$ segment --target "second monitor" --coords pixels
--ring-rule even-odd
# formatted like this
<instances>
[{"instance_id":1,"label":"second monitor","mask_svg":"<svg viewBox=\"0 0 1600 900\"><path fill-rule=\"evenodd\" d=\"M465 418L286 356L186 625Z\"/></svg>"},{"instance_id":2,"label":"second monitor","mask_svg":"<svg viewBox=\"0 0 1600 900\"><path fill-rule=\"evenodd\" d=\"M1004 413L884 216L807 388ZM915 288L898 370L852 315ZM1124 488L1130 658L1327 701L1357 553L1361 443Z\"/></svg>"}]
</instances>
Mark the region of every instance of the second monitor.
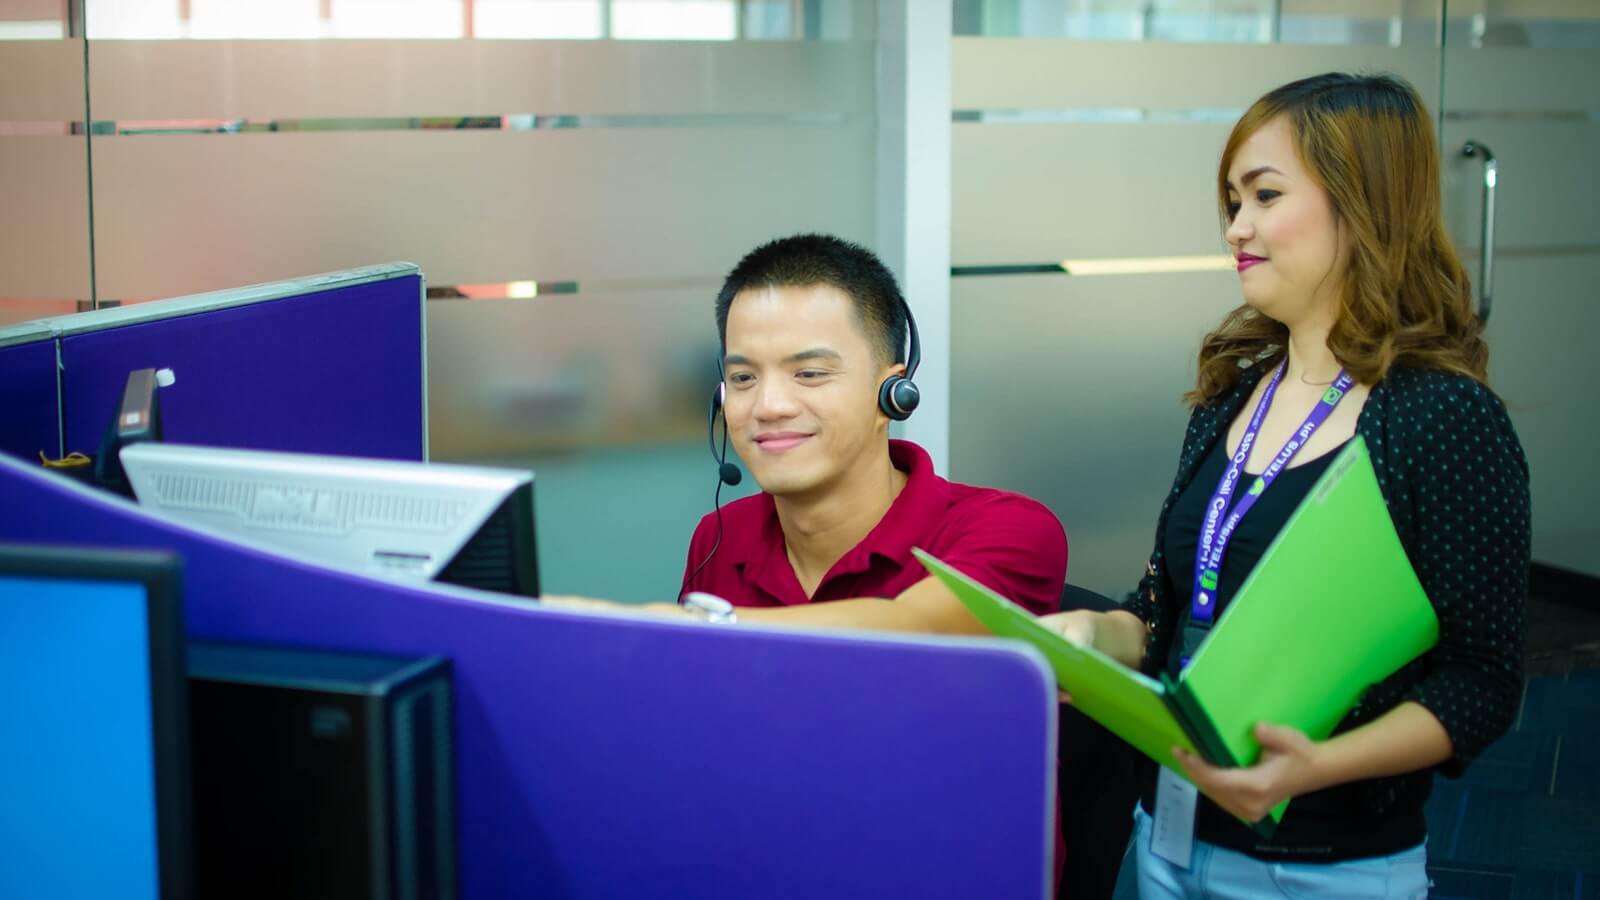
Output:
<instances>
[{"instance_id":1,"label":"second monitor","mask_svg":"<svg viewBox=\"0 0 1600 900\"><path fill-rule=\"evenodd\" d=\"M120 458L138 502L177 520L324 562L376 575L434 580L492 591L537 596L539 591L534 529L533 474L508 469L150 443L123 447Z\"/></svg>"}]
</instances>

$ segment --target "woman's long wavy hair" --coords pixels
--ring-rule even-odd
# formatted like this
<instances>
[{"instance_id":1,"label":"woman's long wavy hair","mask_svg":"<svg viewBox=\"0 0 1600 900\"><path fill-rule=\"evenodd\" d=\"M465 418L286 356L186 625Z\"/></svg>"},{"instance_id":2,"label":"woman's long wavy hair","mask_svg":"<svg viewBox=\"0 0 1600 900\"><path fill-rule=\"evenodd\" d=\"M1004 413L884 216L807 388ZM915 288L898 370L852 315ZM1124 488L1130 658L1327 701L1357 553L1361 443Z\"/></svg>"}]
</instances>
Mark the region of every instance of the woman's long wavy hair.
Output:
<instances>
[{"instance_id":1,"label":"woman's long wavy hair","mask_svg":"<svg viewBox=\"0 0 1600 900\"><path fill-rule=\"evenodd\" d=\"M1406 82L1391 75L1362 76L1332 72L1283 85L1259 99L1236 124L1224 148L1218 172L1218 200L1225 229L1229 223L1228 172L1237 152L1248 138L1276 117L1286 116L1300 158L1326 192L1347 239L1339 309L1327 342L1335 357L1361 384L1377 384L1395 363L1451 371L1486 382L1488 352L1472 302L1470 282L1442 222L1438 154L1432 123L1417 92ZM1273 364L1286 353L1288 328L1245 304L1232 311L1204 341L1200 352L1197 385L1184 399L1196 406L1217 398L1236 386L1245 363Z\"/></svg>"}]
</instances>

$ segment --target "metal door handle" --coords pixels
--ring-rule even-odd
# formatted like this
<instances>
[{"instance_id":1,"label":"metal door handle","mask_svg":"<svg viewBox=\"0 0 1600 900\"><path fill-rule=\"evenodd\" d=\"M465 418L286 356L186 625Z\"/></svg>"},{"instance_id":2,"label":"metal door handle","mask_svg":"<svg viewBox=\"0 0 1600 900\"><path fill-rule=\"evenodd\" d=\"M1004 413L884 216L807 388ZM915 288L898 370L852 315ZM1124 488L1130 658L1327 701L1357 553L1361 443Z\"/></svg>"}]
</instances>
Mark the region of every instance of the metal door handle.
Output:
<instances>
[{"instance_id":1,"label":"metal door handle","mask_svg":"<svg viewBox=\"0 0 1600 900\"><path fill-rule=\"evenodd\" d=\"M1495 200L1498 162L1492 151L1481 142L1470 140L1462 146L1461 155L1468 158L1482 158L1483 190L1478 316L1486 325L1491 310L1493 287L1494 240L1495 226Z\"/></svg>"}]
</instances>

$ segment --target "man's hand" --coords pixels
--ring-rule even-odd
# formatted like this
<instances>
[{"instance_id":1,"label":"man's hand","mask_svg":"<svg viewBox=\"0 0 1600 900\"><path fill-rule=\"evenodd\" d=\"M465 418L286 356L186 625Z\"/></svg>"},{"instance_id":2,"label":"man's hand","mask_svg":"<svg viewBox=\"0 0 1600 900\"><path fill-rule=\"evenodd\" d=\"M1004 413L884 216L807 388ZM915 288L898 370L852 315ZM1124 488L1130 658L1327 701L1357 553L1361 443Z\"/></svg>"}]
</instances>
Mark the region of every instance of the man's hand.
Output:
<instances>
[{"instance_id":1,"label":"man's hand","mask_svg":"<svg viewBox=\"0 0 1600 900\"><path fill-rule=\"evenodd\" d=\"M1296 729L1259 722L1253 732L1264 750L1260 759L1254 766L1239 768L1218 768L1198 756L1174 747L1175 755L1185 772L1198 788L1222 808L1240 819L1252 823L1260 821L1283 801L1322 787L1316 743Z\"/></svg>"},{"instance_id":2,"label":"man's hand","mask_svg":"<svg viewBox=\"0 0 1600 900\"><path fill-rule=\"evenodd\" d=\"M1039 617L1038 622L1046 628L1078 646L1093 647L1095 639L1099 614L1090 610L1076 610ZM1067 691L1058 689L1058 698L1062 704L1072 704L1071 696Z\"/></svg>"},{"instance_id":3,"label":"man's hand","mask_svg":"<svg viewBox=\"0 0 1600 900\"><path fill-rule=\"evenodd\" d=\"M1090 610L1074 610L1040 617L1037 621L1050 631L1080 646L1090 647L1131 669L1137 669L1143 656L1143 650L1148 634L1145 624L1130 613L1120 609L1102 613ZM1062 691L1062 702L1071 703L1070 697Z\"/></svg>"},{"instance_id":4,"label":"man's hand","mask_svg":"<svg viewBox=\"0 0 1600 900\"><path fill-rule=\"evenodd\" d=\"M1074 610L1040 617L1037 621L1051 631L1079 646L1094 648L1100 614L1091 610Z\"/></svg>"}]
</instances>

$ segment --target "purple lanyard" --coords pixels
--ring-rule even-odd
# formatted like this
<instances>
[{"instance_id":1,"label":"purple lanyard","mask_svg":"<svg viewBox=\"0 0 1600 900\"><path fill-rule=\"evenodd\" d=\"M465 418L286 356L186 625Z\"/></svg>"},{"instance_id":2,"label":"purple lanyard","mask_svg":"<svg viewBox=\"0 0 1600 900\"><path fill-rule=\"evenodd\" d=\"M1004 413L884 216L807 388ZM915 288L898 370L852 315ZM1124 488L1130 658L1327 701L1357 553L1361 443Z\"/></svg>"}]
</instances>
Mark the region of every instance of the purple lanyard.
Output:
<instances>
[{"instance_id":1,"label":"purple lanyard","mask_svg":"<svg viewBox=\"0 0 1600 900\"><path fill-rule=\"evenodd\" d=\"M1208 504L1197 547L1190 621L1202 627L1209 626L1215 615L1215 594L1226 549L1237 526L1264 492L1328 417L1353 385L1353 377L1343 370L1264 472L1258 476L1223 522L1223 514L1228 508L1265 417L1287 365L1286 361L1278 367L1269 383L1241 441Z\"/></svg>"}]
</instances>

